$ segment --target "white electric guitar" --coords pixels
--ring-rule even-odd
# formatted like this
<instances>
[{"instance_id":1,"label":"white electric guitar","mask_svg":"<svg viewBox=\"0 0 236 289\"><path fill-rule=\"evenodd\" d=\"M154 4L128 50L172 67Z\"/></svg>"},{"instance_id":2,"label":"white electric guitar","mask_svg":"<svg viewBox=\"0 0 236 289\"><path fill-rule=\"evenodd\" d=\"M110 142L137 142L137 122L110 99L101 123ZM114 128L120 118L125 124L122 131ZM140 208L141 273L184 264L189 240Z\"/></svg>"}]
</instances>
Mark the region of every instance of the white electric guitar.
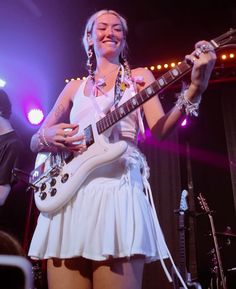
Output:
<instances>
[{"instance_id":1,"label":"white electric guitar","mask_svg":"<svg viewBox=\"0 0 236 289\"><path fill-rule=\"evenodd\" d=\"M173 68L156 80L150 85L108 114L100 120L91 122L91 115L86 119L81 120L80 125L80 130L84 132L86 144L88 149L82 154L69 154L64 152L56 153L39 153L36 159L35 168L31 173L29 183L34 189L35 202L38 209L43 212L55 212L64 206L76 193L89 174L95 169L105 164L111 163L121 157L128 147L126 141L119 141L115 143L109 143L109 129L127 115L139 107L145 102L171 84L182 77L191 70L192 65L185 60ZM229 31L218 37L210 42L216 50L227 43L232 42L236 30L230 29Z\"/></svg>"}]
</instances>

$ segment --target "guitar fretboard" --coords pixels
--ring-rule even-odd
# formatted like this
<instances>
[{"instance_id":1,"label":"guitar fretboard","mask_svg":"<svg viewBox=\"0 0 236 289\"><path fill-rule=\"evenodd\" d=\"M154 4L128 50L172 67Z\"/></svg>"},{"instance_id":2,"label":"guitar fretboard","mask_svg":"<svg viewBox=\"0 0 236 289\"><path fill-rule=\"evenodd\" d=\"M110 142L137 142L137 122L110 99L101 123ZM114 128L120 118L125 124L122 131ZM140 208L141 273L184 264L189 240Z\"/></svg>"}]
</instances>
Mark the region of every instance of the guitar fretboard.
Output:
<instances>
[{"instance_id":1,"label":"guitar fretboard","mask_svg":"<svg viewBox=\"0 0 236 289\"><path fill-rule=\"evenodd\" d=\"M180 64L175 66L175 67L164 74L147 87L115 109L107 114L107 115L96 123L99 135L112 126L120 120L136 109L152 97L177 80L190 71L192 66L184 60Z\"/></svg>"}]
</instances>

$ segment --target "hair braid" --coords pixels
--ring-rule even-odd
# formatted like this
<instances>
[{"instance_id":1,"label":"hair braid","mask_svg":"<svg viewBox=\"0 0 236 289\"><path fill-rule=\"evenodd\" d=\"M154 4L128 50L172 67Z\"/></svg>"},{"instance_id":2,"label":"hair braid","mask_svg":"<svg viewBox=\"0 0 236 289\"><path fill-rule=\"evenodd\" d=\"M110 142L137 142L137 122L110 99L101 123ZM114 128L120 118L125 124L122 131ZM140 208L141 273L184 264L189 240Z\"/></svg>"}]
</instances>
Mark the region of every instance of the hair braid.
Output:
<instances>
[{"instance_id":1,"label":"hair braid","mask_svg":"<svg viewBox=\"0 0 236 289\"><path fill-rule=\"evenodd\" d=\"M94 67L95 63L95 58L94 53L93 46L90 46L88 50L88 54L87 52L88 58L86 64L88 71L89 75L94 83L95 81L95 71Z\"/></svg>"}]
</instances>

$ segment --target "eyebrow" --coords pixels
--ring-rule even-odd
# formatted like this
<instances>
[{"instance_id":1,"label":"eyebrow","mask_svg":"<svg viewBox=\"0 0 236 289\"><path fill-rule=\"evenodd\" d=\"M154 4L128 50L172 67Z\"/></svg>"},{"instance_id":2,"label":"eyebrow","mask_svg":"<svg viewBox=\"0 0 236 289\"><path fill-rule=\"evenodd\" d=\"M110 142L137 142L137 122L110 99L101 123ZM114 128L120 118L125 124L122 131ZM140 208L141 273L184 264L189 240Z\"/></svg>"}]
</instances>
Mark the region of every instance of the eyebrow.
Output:
<instances>
[{"instance_id":1,"label":"eyebrow","mask_svg":"<svg viewBox=\"0 0 236 289\"><path fill-rule=\"evenodd\" d=\"M106 25L104 26L110 25L108 23L104 22L97 22L97 25ZM122 24L120 23L114 23L116 24L112 24L112 26L121 26L122 28Z\"/></svg>"}]
</instances>

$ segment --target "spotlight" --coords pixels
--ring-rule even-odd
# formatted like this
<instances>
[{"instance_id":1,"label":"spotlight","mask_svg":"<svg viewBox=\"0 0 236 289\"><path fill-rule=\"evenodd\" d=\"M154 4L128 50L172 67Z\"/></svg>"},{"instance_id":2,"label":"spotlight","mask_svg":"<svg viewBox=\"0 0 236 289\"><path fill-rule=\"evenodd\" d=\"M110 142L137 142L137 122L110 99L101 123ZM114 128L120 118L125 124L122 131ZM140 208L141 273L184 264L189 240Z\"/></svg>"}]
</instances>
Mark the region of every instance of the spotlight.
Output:
<instances>
[{"instance_id":1,"label":"spotlight","mask_svg":"<svg viewBox=\"0 0 236 289\"><path fill-rule=\"evenodd\" d=\"M2 88L6 85L6 81L2 79L0 79L0 87Z\"/></svg>"},{"instance_id":2,"label":"spotlight","mask_svg":"<svg viewBox=\"0 0 236 289\"><path fill-rule=\"evenodd\" d=\"M187 119L186 118L182 121L181 126L184 127L187 125Z\"/></svg>"},{"instance_id":3,"label":"spotlight","mask_svg":"<svg viewBox=\"0 0 236 289\"><path fill-rule=\"evenodd\" d=\"M43 120L44 119L44 115L41 109L31 109L28 113L27 115L28 119L31 124L36 125L40 124Z\"/></svg>"}]
</instances>

